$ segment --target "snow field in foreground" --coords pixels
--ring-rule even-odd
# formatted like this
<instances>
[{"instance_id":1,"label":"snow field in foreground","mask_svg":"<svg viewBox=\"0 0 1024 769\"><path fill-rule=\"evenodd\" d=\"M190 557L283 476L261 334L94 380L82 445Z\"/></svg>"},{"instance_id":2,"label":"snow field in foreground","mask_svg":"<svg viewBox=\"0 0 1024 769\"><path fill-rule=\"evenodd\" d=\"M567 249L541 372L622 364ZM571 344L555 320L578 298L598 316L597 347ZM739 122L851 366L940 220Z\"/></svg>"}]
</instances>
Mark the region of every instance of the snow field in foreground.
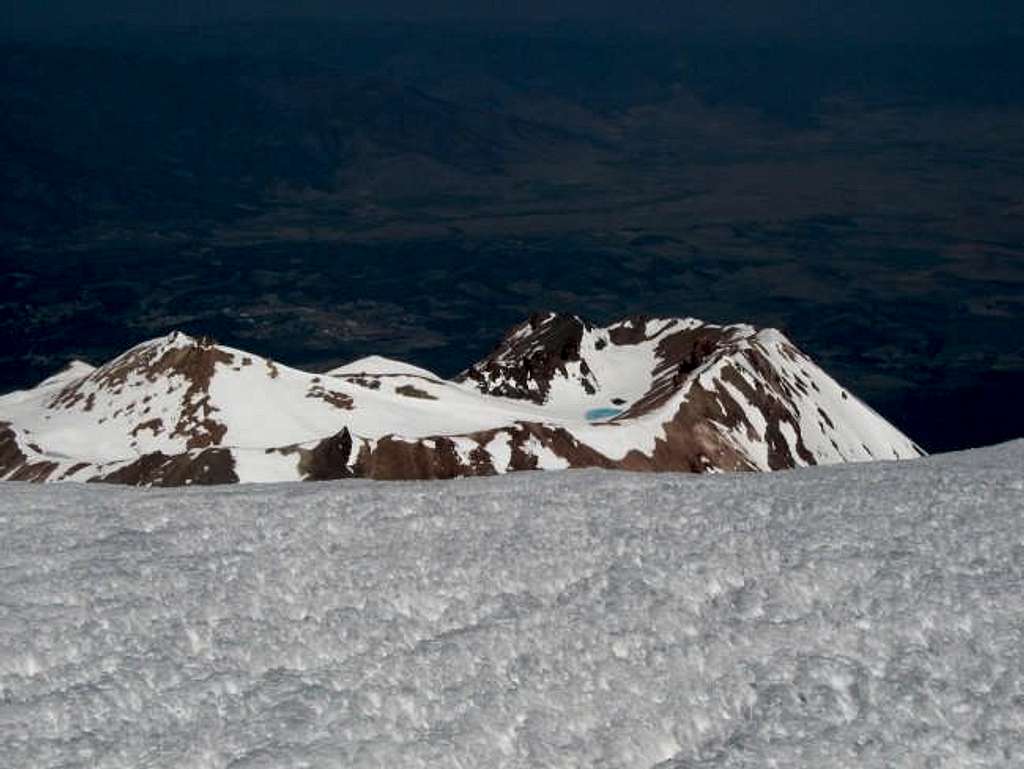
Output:
<instances>
[{"instance_id":1,"label":"snow field in foreground","mask_svg":"<svg viewBox=\"0 0 1024 769\"><path fill-rule=\"evenodd\" d=\"M840 466L756 476L634 475L591 471L426 483L352 482L159 491L85 486L3 486L0 510L0 765L12 767L196 767L281 769L293 767L702 767L1024 767L1024 442L992 449L911 462Z\"/></svg>"}]
</instances>

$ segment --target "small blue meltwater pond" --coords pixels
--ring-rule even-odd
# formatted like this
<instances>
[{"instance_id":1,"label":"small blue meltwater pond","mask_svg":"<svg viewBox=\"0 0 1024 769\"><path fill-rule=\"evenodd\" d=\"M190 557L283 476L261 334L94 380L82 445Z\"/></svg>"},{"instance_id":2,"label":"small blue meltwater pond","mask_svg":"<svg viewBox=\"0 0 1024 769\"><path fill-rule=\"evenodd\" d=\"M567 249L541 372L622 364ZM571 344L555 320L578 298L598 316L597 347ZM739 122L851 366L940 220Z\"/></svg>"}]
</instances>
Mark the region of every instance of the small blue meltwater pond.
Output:
<instances>
[{"instance_id":1,"label":"small blue meltwater pond","mask_svg":"<svg viewBox=\"0 0 1024 769\"><path fill-rule=\"evenodd\" d=\"M602 408L597 408L586 411L585 416L586 420L591 422L598 421L603 421L614 417L622 413L622 409L604 407Z\"/></svg>"}]
</instances>

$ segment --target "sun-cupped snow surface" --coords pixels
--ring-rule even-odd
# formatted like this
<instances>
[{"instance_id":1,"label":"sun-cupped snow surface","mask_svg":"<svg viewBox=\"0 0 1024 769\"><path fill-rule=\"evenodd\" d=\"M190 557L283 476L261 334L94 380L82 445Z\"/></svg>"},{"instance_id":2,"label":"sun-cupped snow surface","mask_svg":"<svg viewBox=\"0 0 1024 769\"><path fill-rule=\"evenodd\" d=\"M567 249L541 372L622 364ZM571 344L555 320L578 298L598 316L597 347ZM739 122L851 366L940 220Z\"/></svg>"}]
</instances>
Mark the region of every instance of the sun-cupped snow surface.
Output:
<instances>
[{"instance_id":1,"label":"sun-cupped snow surface","mask_svg":"<svg viewBox=\"0 0 1024 769\"><path fill-rule=\"evenodd\" d=\"M717 768L722 767L1016 767L1024 758L1024 442L987 450L922 460L731 476L643 475L587 471L428 483L336 483L158 491L85 486L5 486L0 504L0 764L34 768L547 767Z\"/></svg>"}]
</instances>

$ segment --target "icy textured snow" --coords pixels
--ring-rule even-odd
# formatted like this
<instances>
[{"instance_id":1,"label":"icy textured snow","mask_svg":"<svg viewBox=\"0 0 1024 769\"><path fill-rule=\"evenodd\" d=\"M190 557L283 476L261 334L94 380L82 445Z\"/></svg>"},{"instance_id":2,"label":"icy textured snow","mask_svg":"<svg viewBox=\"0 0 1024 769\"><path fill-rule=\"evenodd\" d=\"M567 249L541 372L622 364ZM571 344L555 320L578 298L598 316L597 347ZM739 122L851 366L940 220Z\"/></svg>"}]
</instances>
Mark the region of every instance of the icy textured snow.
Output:
<instances>
[{"instance_id":1,"label":"icy textured snow","mask_svg":"<svg viewBox=\"0 0 1024 769\"><path fill-rule=\"evenodd\" d=\"M0 763L5 767L197 767L283 769L294 767L623 767L667 769L737 767L1020 767L1024 757L1024 442L983 451L916 461L716 477L576 472L428 483L352 482L159 491L100 487L4 485L0 501Z\"/></svg>"}]
</instances>

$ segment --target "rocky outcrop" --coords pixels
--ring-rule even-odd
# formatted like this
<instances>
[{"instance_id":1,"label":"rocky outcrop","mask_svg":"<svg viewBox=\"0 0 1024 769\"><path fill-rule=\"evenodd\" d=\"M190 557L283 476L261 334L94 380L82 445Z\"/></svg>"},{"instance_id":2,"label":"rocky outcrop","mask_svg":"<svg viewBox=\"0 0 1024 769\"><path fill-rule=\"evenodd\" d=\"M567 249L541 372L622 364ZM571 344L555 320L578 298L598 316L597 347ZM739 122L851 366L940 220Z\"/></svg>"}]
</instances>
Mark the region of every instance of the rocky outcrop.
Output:
<instances>
[{"instance_id":1,"label":"rocky outcrop","mask_svg":"<svg viewBox=\"0 0 1024 769\"><path fill-rule=\"evenodd\" d=\"M39 482L49 481L59 466L56 462L44 460L32 460L23 451L19 443L16 432L12 429L9 423L0 422L0 479L12 481Z\"/></svg>"},{"instance_id":2,"label":"rocky outcrop","mask_svg":"<svg viewBox=\"0 0 1024 769\"><path fill-rule=\"evenodd\" d=\"M142 456L133 462L108 473L96 475L90 478L88 482L101 483L112 483L139 486L163 486L212 485L237 483L239 479L234 470L235 461L230 450L210 448L198 452L169 456L156 452Z\"/></svg>"},{"instance_id":3,"label":"rocky outcrop","mask_svg":"<svg viewBox=\"0 0 1024 769\"><path fill-rule=\"evenodd\" d=\"M540 404L544 403L550 390L552 381L556 376L569 377L568 363L580 364L580 384L583 389L592 394L596 392L586 362L581 359L580 349L584 333L593 327L574 316L547 313L533 315L524 323L512 328L487 358L458 375L454 381L461 382L472 381L482 393L496 396L528 400Z\"/></svg>"},{"instance_id":4,"label":"rocky outcrop","mask_svg":"<svg viewBox=\"0 0 1024 769\"><path fill-rule=\"evenodd\" d=\"M233 365L234 356L218 346L212 338L204 337L193 340L178 333L170 335L165 344L141 345L60 390L47 405L53 411L66 411L80 408L86 411L94 411L99 396L126 396L112 416L131 415L139 418L139 423L132 429L138 431L155 425L150 404L156 393L148 385L169 382L184 389L180 396L181 407L173 424L166 425L169 436L185 438L187 450L200 449L220 444L228 427L215 418L216 407L210 402L209 389L217 364ZM132 391L138 392L138 397L131 398Z\"/></svg>"}]
</instances>

